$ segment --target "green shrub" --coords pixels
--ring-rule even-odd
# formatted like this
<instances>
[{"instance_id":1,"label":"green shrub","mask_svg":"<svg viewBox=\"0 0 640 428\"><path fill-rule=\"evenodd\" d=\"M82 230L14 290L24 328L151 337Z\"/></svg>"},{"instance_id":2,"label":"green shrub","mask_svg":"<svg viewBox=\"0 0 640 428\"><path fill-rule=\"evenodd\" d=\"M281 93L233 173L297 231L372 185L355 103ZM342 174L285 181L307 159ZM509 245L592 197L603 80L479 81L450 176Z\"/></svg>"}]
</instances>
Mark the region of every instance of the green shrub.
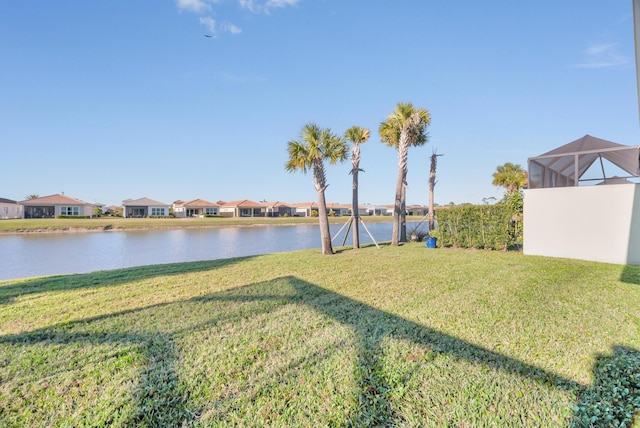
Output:
<instances>
[{"instance_id":1,"label":"green shrub","mask_svg":"<svg viewBox=\"0 0 640 428\"><path fill-rule=\"evenodd\" d=\"M521 222L517 221L512 209L509 205L500 203L492 205L463 205L437 210L437 217L439 246L446 247L472 248L483 249L507 249L519 246L522 241L522 227Z\"/></svg>"},{"instance_id":2,"label":"green shrub","mask_svg":"<svg viewBox=\"0 0 640 428\"><path fill-rule=\"evenodd\" d=\"M65 215L57 215L56 218L61 219L87 219L91 218L91 216L87 216Z\"/></svg>"}]
</instances>

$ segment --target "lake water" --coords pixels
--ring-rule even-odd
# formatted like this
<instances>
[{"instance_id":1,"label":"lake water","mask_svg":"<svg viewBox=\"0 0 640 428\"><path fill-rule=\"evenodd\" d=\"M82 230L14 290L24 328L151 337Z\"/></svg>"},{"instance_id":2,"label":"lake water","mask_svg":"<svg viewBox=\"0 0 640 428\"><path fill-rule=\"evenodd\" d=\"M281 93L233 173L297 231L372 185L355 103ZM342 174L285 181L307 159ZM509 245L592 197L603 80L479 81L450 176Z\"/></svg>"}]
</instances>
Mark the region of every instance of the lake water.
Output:
<instances>
[{"instance_id":1,"label":"lake water","mask_svg":"<svg viewBox=\"0 0 640 428\"><path fill-rule=\"evenodd\" d=\"M213 228L73 233L0 235L0 280L59 274L81 273L137 266L238 257L321 247L318 224L310 225L275 226L242 226ZM377 242L391 240L392 222L365 224ZM346 228L336 236L343 224L331 224L331 231L334 249L343 243ZM373 242L361 225L360 230L360 243L365 244ZM411 230L417 223L407 222L407 231ZM352 244L352 237L349 233L346 245Z\"/></svg>"}]
</instances>

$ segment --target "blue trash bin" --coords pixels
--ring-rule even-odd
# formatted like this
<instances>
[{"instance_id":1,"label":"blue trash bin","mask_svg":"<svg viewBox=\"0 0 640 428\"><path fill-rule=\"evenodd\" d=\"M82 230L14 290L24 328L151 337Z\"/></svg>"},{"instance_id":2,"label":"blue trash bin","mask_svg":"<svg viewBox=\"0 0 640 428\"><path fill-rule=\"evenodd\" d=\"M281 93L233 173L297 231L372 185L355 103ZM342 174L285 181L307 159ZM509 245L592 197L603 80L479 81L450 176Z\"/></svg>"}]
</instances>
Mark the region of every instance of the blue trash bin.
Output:
<instances>
[{"instance_id":1,"label":"blue trash bin","mask_svg":"<svg viewBox=\"0 0 640 428\"><path fill-rule=\"evenodd\" d=\"M437 238L433 237L427 237L426 240L426 247L429 248L436 248L437 244Z\"/></svg>"}]
</instances>

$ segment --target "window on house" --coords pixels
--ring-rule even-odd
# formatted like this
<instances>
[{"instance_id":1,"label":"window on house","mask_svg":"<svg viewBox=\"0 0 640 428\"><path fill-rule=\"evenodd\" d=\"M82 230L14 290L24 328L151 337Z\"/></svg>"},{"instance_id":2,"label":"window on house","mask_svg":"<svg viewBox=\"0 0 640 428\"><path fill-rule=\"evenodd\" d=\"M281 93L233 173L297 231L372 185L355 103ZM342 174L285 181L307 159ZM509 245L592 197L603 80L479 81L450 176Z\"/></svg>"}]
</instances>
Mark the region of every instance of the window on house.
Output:
<instances>
[{"instance_id":1,"label":"window on house","mask_svg":"<svg viewBox=\"0 0 640 428\"><path fill-rule=\"evenodd\" d=\"M165 209L163 208L152 208L151 211L151 215L154 216L164 216L165 214Z\"/></svg>"},{"instance_id":2,"label":"window on house","mask_svg":"<svg viewBox=\"0 0 640 428\"><path fill-rule=\"evenodd\" d=\"M78 216L79 214L79 207L75 206L72 206L68 207L62 206L60 211L61 215L72 216Z\"/></svg>"},{"instance_id":3,"label":"window on house","mask_svg":"<svg viewBox=\"0 0 640 428\"><path fill-rule=\"evenodd\" d=\"M205 208L205 214L210 215L215 215L216 213L216 212L215 208Z\"/></svg>"}]
</instances>

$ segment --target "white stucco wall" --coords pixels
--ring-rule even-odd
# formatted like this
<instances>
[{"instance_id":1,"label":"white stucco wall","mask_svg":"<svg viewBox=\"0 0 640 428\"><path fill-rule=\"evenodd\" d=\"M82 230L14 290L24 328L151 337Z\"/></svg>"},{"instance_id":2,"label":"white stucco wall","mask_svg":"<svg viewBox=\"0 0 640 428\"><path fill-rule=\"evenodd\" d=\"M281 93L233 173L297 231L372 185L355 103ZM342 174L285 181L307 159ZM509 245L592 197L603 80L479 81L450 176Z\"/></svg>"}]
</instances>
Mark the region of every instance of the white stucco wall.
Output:
<instances>
[{"instance_id":1,"label":"white stucco wall","mask_svg":"<svg viewBox=\"0 0 640 428\"><path fill-rule=\"evenodd\" d=\"M0 203L0 219L14 219L22 217L22 205L16 204Z\"/></svg>"},{"instance_id":2,"label":"white stucco wall","mask_svg":"<svg viewBox=\"0 0 640 428\"><path fill-rule=\"evenodd\" d=\"M523 250L525 254L579 259L621 264L640 264L640 184L620 184L542 189L529 189L524 191L524 235Z\"/></svg>"}]
</instances>

